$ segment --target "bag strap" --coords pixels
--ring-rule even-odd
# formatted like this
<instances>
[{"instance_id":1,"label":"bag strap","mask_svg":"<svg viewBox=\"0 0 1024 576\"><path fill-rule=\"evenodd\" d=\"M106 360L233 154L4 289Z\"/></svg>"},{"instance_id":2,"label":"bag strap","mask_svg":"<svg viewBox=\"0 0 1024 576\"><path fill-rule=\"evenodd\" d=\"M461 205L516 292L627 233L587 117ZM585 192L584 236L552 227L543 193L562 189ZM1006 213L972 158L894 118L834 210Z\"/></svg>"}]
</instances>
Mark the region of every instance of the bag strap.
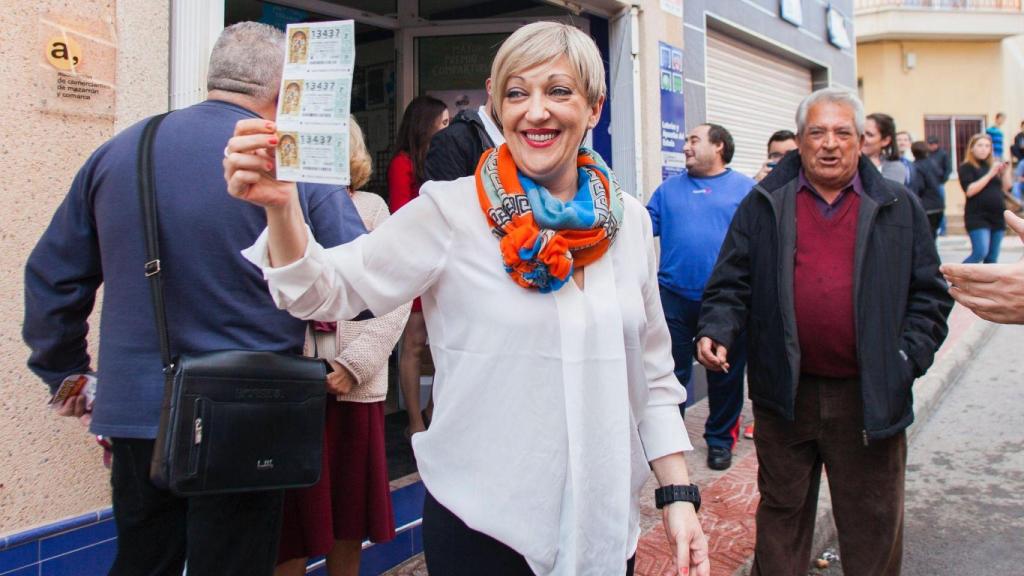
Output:
<instances>
[{"instance_id":1,"label":"bag strap","mask_svg":"<svg viewBox=\"0 0 1024 576\"><path fill-rule=\"evenodd\" d=\"M170 112L151 117L143 129L138 149L137 168L137 178L144 231L146 258L144 266L145 275L149 280L164 372L169 373L173 367L171 356L165 309L159 248L159 232L156 199L154 192L155 180L152 158L152 148L157 128Z\"/></svg>"}]
</instances>

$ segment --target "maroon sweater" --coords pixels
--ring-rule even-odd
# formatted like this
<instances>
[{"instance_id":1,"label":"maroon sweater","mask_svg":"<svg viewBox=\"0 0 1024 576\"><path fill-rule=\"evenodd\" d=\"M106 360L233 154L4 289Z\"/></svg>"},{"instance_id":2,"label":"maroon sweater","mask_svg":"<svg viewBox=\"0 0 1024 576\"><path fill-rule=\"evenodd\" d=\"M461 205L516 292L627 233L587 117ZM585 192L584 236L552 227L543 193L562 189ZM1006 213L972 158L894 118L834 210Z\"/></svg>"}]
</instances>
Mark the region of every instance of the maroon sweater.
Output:
<instances>
[{"instance_id":1,"label":"maroon sweater","mask_svg":"<svg viewBox=\"0 0 1024 576\"><path fill-rule=\"evenodd\" d=\"M855 249L860 195L849 190L831 217L826 218L818 206L814 193L802 187L796 197L796 220L797 226L794 274L794 296L796 319L801 355L801 373L832 378L855 378L859 373L854 316L853 290Z\"/></svg>"}]
</instances>

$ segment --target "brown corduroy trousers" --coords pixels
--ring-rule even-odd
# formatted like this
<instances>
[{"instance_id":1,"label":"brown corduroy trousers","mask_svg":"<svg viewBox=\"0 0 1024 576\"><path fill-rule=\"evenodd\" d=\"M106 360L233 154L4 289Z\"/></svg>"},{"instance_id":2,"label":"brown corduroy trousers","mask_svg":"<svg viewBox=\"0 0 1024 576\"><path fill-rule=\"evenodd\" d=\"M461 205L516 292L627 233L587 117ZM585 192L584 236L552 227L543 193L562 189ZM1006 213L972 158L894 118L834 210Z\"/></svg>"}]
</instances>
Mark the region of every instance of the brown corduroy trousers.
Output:
<instances>
[{"instance_id":1,"label":"brown corduroy trousers","mask_svg":"<svg viewBox=\"0 0 1024 576\"><path fill-rule=\"evenodd\" d=\"M860 385L857 380L838 380L804 376L800 380L796 403L796 420L792 422L755 406L755 444L759 463L758 482L761 498L756 515L756 544L752 576L804 576L808 573L822 466L827 472L843 568L846 576L891 576L900 574L902 555L904 485L907 449L905 433L864 444L863 407Z\"/></svg>"}]
</instances>

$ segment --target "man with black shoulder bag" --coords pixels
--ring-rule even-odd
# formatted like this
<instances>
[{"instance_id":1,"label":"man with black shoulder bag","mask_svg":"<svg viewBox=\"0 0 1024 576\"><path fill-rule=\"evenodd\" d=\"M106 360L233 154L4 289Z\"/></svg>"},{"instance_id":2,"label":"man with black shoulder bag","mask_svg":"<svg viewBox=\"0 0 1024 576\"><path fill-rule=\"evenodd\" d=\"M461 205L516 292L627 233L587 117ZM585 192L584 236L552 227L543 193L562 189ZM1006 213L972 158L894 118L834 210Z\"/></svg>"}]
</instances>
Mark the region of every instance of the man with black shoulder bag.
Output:
<instances>
[{"instance_id":1,"label":"man with black shoulder bag","mask_svg":"<svg viewBox=\"0 0 1024 576\"><path fill-rule=\"evenodd\" d=\"M156 124L147 119L121 132L96 150L81 169L26 265L24 340L32 350L28 366L56 392L65 381L93 371L86 344L87 322L99 284L105 285L95 403L75 388L54 404L61 416L89 416L91 433L111 438L113 457L111 481L118 550L110 575L181 574L187 562L188 575L272 575L276 558L284 480L259 480L282 472L288 463L244 451L266 438L290 437L291 427L267 432L238 417L246 405L264 409L295 392L289 383L304 378L305 399L292 404L312 409L323 401L312 386L323 377L324 368L300 359L306 324L276 308L259 273L240 254L267 225L262 209L232 200L226 193L220 156L239 119L257 117L274 120L284 54L284 33L268 25L245 22L224 29L210 56L207 100L164 116ZM332 247L366 232L345 190L321 185L299 185L303 212L319 242ZM245 469L225 472L216 466L242 453ZM186 410L188 430L173 426L176 411ZM216 454L211 446L238 446L237 454ZM166 390L184 392L165 401L165 372L172 377ZM156 452L156 467L172 473L170 478L150 474ZM319 448L300 445L295 450L306 457ZM157 441L158 428L170 435L162 447ZM322 420L310 423L311 430L322 435ZM304 470L314 481L318 468Z\"/></svg>"}]
</instances>

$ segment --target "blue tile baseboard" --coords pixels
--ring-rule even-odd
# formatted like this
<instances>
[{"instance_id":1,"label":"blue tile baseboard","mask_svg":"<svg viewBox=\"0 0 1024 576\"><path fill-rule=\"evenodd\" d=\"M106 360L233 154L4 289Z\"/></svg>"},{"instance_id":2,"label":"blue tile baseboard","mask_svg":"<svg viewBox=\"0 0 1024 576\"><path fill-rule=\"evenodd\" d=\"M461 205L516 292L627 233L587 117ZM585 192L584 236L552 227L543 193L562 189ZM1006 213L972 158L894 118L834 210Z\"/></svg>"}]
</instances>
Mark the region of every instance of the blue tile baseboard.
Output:
<instances>
[{"instance_id":1,"label":"blue tile baseboard","mask_svg":"<svg viewBox=\"0 0 1024 576\"><path fill-rule=\"evenodd\" d=\"M110 507L97 511L66 519L0 538L0 576L62 576L66 574L85 576L100 576L107 573L116 553L116 532ZM421 481L391 492L393 509L397 528L396 538L389 542L377 544L367 542L363 544L363 559L360 572L361 576L369 576L382 573L422 551L421 515L425 489ZM324 574L323 560L318 558L309 567L309 574Z\"/></svg>"}]
</instances>

